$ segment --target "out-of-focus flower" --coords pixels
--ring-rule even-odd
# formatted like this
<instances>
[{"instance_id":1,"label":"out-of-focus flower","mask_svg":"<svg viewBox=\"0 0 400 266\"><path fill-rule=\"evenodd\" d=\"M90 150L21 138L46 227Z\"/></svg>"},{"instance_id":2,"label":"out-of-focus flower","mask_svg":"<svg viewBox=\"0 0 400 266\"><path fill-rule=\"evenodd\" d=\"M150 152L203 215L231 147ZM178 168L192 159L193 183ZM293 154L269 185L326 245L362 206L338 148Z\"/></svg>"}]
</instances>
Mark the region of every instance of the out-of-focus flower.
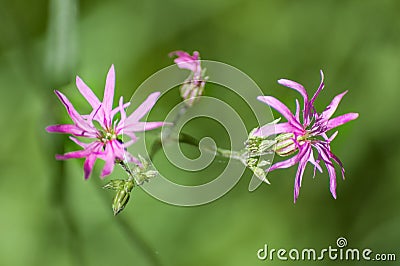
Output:
<instances>
[{"instance_id":1,"label":"out-of-focus flower","mask_svg":"<svg viewBox=\"0 0 400 266\"><path fill-rule=\"evenodd\" d=\"M164 126L164 122L141 122L139 121L145 114L149 112L156 102L160 94L159 92L152 93L148 97L133 113L127 116L125 110L129 105L129 103L123 103L123 97L120 98L118 107L113 109L112 107L114 95L115 79L115 75L114 66L112 65L107 75L105 88L102 103L89 87L78 77L76 79L77 88L93 109L89 115L80 115L66 96L55 89L56 94L65 107L74 124L69 124L53 125L46 128L48 132L71 134L70 139L83 148L83 150L74 151L61 155L56 155L56 159L63 160L73 158L86 158L84 165L84 173L85 179L89 178L95 162L98 158L104 160L105 164L101 174L101 178L109 175L113 171L115 162L125 161L140 164L140 161L129 153L126 148L136 142L135 132L140 132ZM122 140L122 134L129 136L130 140L124 143ZM88 138L89 142L83 142L74 137ZM120 111L120 117L119 121L113 118Z\"/></svg>"},{"instance_id":2,"label":"out-of-focus flower","mask_svg":"<svg viewBox=\"0 0 400 266\"><path fill-rule=\"evenodd\" d=\"M311 99L302 85L293 81L284 79L281 79L277 82L282 85L295 90L301 94L304 100L302 111L302 120L300 120L300 104L296 99L296 113L292 114L288 108L281 102L275 98L270 96L259 96L258 100L262 101L278 111L286 118L287 122L274 124L268 124L259 128L253 132L253 136L262 140L274 134L280 134L274 139L275 143L272 147L275 153L281 156L287 156L297 152L297 154L287 160L275 163L268 169L271 171L280 168L288 168L298 163L298 167L294 184L294 202L298 198L304 171L308 162L314 165L314 176L316 168L321 172L320 160L324 162L330 177L330 190L333 197L336 198L336 174L333 162L336 162L340 167L344 179L344 168L342 163L337 156L332 153L330 146L331 141L336 137L338 130L329 137L325 134L331 130L348 122L357 118L358 113L348 113L331 119L341 100L347 91L337 95L322 113L318 113L315 109L314 104L315 99L324 87L324 76L321 70L321 83L317 90ZM318 155L315 160L312 147L315 149Z\"/></svg>"},{"instance_id":3,"label":"out-of-focus flower","mask_svg":"<svg viewBox=\"0 0 400 266\"><path fill-rule=\"evenodd\" d=\"M192 56L186 52L182 51L174 51L169 54L169 56L178 56L174 60L178 67L182 69L187 69L191 71L189 77L185 80L184 84L180 88L180 92L181 96L185 101L186 105L190 107L193 105L197 96L202 96L206 82L208 78L205 75L205 69L202 69L199 54L199 52L195 51Z\"/></svg>"},{"instance_id":4,"label":"out-of-focus flower","mask_svg":"<svg viewBox=\"0 0 400 266\"><path fill-rule=\"evenodd\" d=\"M201 73L201 67L200 56L198 51L194 51L192 57L189 53L182 51L174 51L169 54L170 57L174 56L178 56L174 60L174 61L178 66L179 68L183 69L187 69L193 72L193 73L195 77L199 77Z\"/></svg>"}]
</instances>

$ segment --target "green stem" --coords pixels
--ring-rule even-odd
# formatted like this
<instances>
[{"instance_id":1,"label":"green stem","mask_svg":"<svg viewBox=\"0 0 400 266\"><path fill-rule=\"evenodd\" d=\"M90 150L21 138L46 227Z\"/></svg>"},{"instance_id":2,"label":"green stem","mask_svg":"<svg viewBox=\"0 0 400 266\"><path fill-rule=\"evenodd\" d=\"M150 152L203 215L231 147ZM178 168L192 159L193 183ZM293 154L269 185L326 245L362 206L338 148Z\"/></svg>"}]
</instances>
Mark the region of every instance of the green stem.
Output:
<instances>
[{"instance_id":1,"label":"green stem","mask_svg":"<svg viewBox=\"0 0 400 266\"><path fill-rule=\"evenodd\" d=\"M187 112L188 108L188 106L187 105L183 105L174 118L172 122L172 125L174 126L168 127L166 128L163 133L163 140L169 140L172 138L170 137L178 122L181 117ZM150 160L152 160L157 152L162 148L162 141L160 136L152 145L151 150L149 156Z\"/></svg>"},{"instance_id":2,"label":"green stem","mask_svg":"<svg viewBox=\"0 0 400 266\"><path fill-rule=\"evenodd\" d=\"M211 147L205 146L207 147L203 147L204 150L212 153L216 152L217 155L222 157L235 159L238 160L242 160L243 158L243 152L229 150L217 147ZM194 146L198 148L200 142L195 138L185 133L180 133L179 136L179 142L185 143Z\"/></svg>"},{"instance_id":3,"label":"green stem","mask_svg":"<svg viewBox=\"0 0 400 266\"><path fill-rule=\"evenodd\" d=\"M223 149L217 147L216 152L217 150L217 154L223 157L230 158L238 160L243 160L243 152L236 151Z\"/></svg>"},{"instance_id":4,"label":"green stem","mask_svg":"<svg viewBox=\"0 0 400 266\"><path fill-rule=\"evenodd\" d=\"M116 215L115 220L120 229L127 238L131 244L133 250L136 252L139 250L147 259L151 265L158 266L162 265L159 258L152 247L148 243L140 234L136 228L132 224L122 217ZM109 204L109 198L107 194L103 193L98 189L98 185L101 185L99 180L96 178L96 190L98 194L107 205ZM94 173L93 176L98 176L98 173Z\"/></svg>"},{"instance_id":5,"label":"green stem","mask_svg":"<svg viewBox=\"0 0 400 266\"><path fill-rule=\"evenodd\" d=\"M128 181L134 180L135 181L133 172L131 170L127 163L124 162L126 161L119 161L119 165L127 172L128 176ZM133 184L136 185L136 182Z\"/></svg>"},{"instance_id":6,"label":"green stem","mask_svg":"<svg viewBox=\"0 0 400 266\"><path fill-rule=\"evenodd\" d=\"M217 155L222 157L235 159L238 160L242 161L245 156L244 157L244 152L239 151L235 151L224 149L217 147L216 148L212 147L203 147L204 150L212 153L216 152ZM199 145L200 141L193 137L185 133L179 133L179 135L178 139L169 138L168 140L178 141L181 143L185 143L193 146L199 149ZM152 148L150 154L150 158L153 158L157 151L162 147L162 143L160 138L155 143L153 143Z\"/></svg>"}]
</instances>

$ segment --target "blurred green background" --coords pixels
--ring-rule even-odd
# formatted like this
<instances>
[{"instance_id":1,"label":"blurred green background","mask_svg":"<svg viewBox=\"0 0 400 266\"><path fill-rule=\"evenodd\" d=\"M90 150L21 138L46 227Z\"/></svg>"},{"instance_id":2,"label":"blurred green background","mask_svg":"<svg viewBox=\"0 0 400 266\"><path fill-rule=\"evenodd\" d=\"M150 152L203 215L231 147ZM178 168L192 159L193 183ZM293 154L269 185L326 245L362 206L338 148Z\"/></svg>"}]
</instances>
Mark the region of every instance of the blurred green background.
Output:
<instances>
[{"instance_id":1,"label":"blurred green background","mask_svg":"<svg viewBox=\"0 0 400 266\"><path fill-rule=\"evenodd\" d=\"M0 19L0 87L1 154L0 205L0 265L287 265L288 261L259 261L255 253L266 244L273 248L322 248L334 245L339 236L347 237L349 247L396 254L399 261L400 225L399 205L400 125L397 118L400 94L400 2L395 0L343 1L260 1L228 0L224 1L144 0L139 1L61 0L9 1L1 0ZM327 171L312 178L312 168L307 168L298 202L293 205L293 182L296 168L275 171L269 175L272 185L263 185L251 194L247 188L252 173L246 171L239 183L228 194L216 201L199 207L176 207L158 201L139 189L135 190L130 203L121 215L114 217L111 210L112 194L99 188L104 183L95 176L84 182L81 160L71 160L61 164L54 159L54 154L77 149L71 144L64 145L66 136L45 133L46 125L69 121L65 111L54 94L53 89L62 90L82 113L89 108L74 86L75 75L80 75L98 95L102 95L106 72L112 63L116 66L117 83L116 94L129 99L135 89L151 74L173 62L166 54L177 49L200 51L202 58L228 63L244 71L268 94L273 95L293 107L297 93L277 85L276 79L287 78L300 82L312 93L319 84L319 69L324 69L326 86L317 103L319 111L325 107L336 94L349 89L336 114L360 112L359 119L343 126L332 147L346 166L346 181L338 179L338 199L334 201L329 192ZM154 162L162 167L166 176L176 176L177 172L158 154ZM213 130L216 144L225 145L226 131L217 125ZM204 131L204 124L192 122L186 130L200 133ZM209 169L206 176L201 171L189 178L209 178ZM326 260L322 263L336 265L343 262ZM369 265L365 262L345 262L352 265ZM198 152L189 147L185 147L188 154ZM156 107L168 111L167 105ZM249 119L247 127L254 127ZM370 261L370 265L383 264ZM176 92L175 101L180 102Z\"/></svg>"}]
</instances>

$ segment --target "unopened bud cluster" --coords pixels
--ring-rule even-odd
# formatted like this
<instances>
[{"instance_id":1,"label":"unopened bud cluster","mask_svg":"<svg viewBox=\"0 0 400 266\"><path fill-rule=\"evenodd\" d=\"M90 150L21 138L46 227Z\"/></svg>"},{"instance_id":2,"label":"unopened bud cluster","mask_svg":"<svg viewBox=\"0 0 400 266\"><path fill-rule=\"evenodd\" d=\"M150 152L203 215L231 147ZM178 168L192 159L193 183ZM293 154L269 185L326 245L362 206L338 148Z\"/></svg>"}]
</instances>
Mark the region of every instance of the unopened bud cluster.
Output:
<instances>
[{"instance_id":1,"label":"unopened bud cluster","mask_svg":"<svg viewBox=\"0 0 400 266\"><path fill-rule=\"evenodd\" d=\"M113 200L112 207L115 216L122 211L125 207L129 201L131 192L136 185L142 185L146 181L155 176L159 173L153 170L149 170L149 165L147 161L143 157L139 155L139 159L141 163L141 167L136 165L131 169L123 162L119 162L122 166L124 170L128 173L129 177L127 180L119 179L112 180L106 184L103 188L113 190L117 192Z\"/></svg>"},{"instance_id":2,"label":"unopened bud cluster","mask_svg":"<svg viewBox=\"0 0 400 266\"><path fill-rule=\"evenodd\" d=\"M246 154L247 156L245 162L246 166L259 178L269 184L269 182L266 178L266 171L262 168L270 164L269 161L262 160L259 158L263 155L270 153L275 153L281 156L288 156L294 153L298 150L298 142L304 141L304 137L299 137L295 140L294 134L290 133L280 134L273 139L268 139L264 137L258 135L259 129L255 127L249 134L249 136L245 143ZM274 120L271 124L275 123L280 120Z\"/></svg>"},{"instance_id":3,"label":"unopened bud cluster","mask_svg":"<svg viewBox=\"0 0 400 266\"><path fill-rule=\"evenodd\" d=\"M130 198L130 194L132 190L135 185L133 180L124 180L116 179L118 180L113 180L106 184L103 188L108 189L115 190L116 194L113 200L112 207L115 216L119 213L124 209L128 202Z\"/></svg>"},{"instance_id":4,"label":"unopened bud cluster","mask_svg":"<svg viewBox=\"0 0 400 266\"><path fill-rule=\"evenodd\" d=\"M253 135L258 129L256 128L250 132L248 139L245 143L246 155L246 166L253 172L255 176L267 183L270 184L270 183L266 177L266 171L262 168L270 164L270 162L259 158L263 155L273 152L271 147L276 143L274 140L271 140Z\"/></svg>"}]
</instances>

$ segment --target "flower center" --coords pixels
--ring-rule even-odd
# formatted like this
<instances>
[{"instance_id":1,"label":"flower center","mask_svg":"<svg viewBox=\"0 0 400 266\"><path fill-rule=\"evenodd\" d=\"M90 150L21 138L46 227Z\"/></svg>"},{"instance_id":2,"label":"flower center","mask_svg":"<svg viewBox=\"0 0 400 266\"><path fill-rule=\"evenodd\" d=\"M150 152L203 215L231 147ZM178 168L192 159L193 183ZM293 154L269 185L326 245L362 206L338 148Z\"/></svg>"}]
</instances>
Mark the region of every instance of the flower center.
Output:
<instances>
[{"instance_id":1,"label":"flower center","mask_svg":"<svg viewBox=\"0 0 400 266\"><path fill-rule=\"evenodd\" d=\"M101 142L105 144L106 143L109 141L115 140L119 138L118 137L116 133L115 133L113 129L112 129L108 131L100 131L100 133L99 137L98 137Z\"/></svg>"}]
</instances>

